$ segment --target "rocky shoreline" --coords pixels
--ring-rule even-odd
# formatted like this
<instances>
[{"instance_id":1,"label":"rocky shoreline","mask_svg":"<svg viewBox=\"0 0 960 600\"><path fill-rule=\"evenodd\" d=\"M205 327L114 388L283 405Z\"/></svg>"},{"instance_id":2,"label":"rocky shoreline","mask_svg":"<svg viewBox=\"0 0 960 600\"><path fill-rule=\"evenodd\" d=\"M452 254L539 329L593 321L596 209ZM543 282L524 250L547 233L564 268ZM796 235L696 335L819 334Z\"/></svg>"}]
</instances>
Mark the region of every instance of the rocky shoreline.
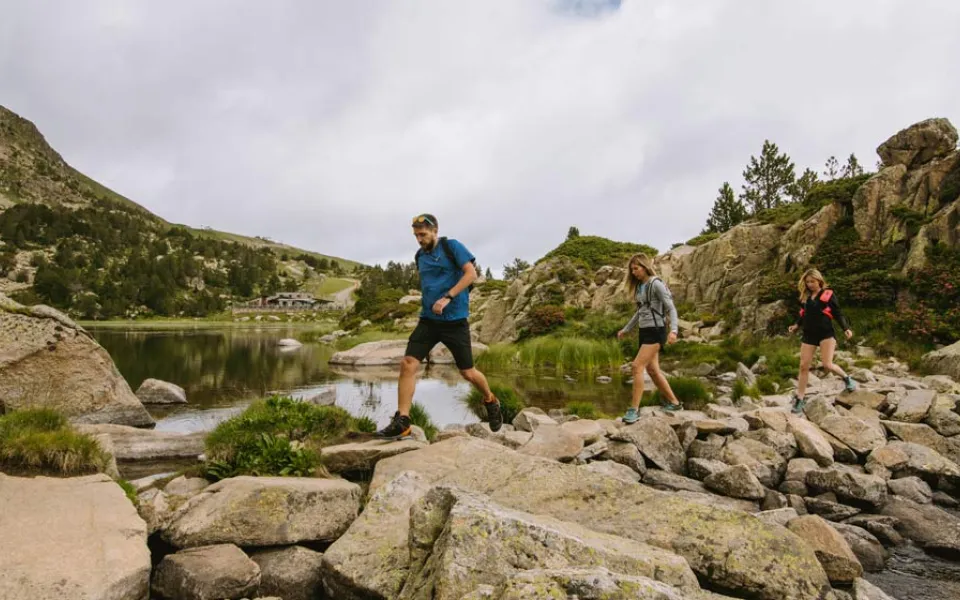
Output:
<instances>
[{"instance_id":1,"label":"rocky shoreline","mask_svg":"<svg viewBox=\"0 0 960 600\"><path fill-rule=\"evenodd\" d=\"M0 477L0 494L7 511L0 537L21 552L0 552L0 584L1 597L60 598L65 585L84 598L316 598L456 598L734 598L878 600L891 597L865 579L865 574L883 571L891 553L912 547L955 559L960 555L960 519L953 510L960 504L960 387L948 376L912 377L890 363L856 373L862 388L850 394L835 377L816 380L804 415L791 415L789 397L777 395L735 403L722 396L703 410L672 413L644 407L640 421L625 427L619 420L589 420L528 407L496 434L484 424L446 427L432 444L423 439L397 442L361 441L322 448L322 458L332 478L234 477L212 485L200 478L151 477L136 481L137 509L105 475L65 479ZM120 461L171 454L142 437L166 435L118 425L87 425L90 432L109 437ZM63 555L56 565L19 558L25 556ZM201 447L182 439L177 447L190 456ZM49 538L36 538L36 528L58 532ZM104 552L89 553L94 538Z\"/></svg>"}]
</instances>

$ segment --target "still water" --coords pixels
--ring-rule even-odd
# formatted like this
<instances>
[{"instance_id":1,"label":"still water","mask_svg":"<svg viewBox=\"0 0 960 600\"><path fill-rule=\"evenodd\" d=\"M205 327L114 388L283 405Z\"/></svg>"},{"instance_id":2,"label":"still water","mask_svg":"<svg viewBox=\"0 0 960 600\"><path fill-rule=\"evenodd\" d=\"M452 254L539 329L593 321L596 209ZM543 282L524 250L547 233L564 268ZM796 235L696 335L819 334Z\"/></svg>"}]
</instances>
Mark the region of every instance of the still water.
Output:
<instances>
[{"instance_id":1,"label":"still water","mask_svg":"<svg viewBox=\"0 0 960 600\"><path fill-rule=\"evenodd\" d=\"M278 340L295 337L304 330L282 327L166 330L99 328L93 326L88 328L97 340L109 353L134 391L148 377L175 383L185 389L189 404L170 407L147 407L157 422L157 430L188 432L211 430L219 421L241 412L251 401L273 393L289 394L295 397L310 397L334 389L337 404L357 416L368 416L380 424L386 423L396 409L397 373L394 368L370 368L347 370L331 367L327 362L334 352L330 346L308 343L293 349L279 347ZM629 397L629 388L618 380L610 384L598 384L587 378L573 382L549 375L486 373L492 384L508 384L519 390L529 403L545 409L562 407L571 400L594 402L604 412L618 414ZM424 370L417 386L414 400L424 405L432 420L440 427L453 423L471 423L477 420L460 401L470 390L455 369L431 367Z\"/></svg>"}]
</instances>

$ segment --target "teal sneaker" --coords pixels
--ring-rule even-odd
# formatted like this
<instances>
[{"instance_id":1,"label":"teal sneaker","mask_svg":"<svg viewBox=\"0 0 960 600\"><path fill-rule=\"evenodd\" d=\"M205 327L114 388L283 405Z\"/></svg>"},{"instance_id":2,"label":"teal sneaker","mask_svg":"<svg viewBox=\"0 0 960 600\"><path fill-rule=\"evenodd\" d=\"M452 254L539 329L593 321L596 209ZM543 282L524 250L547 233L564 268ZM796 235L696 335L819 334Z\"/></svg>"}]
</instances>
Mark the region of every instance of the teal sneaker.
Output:
<instances>
[{"instance_id":1,"label":"teal sneaker","mask_svg":"<svg viewBox=\"0 0 960 600\"><path fill-rule=\"evenodd\" d=\"M848 392L852 392L856 390L856 384L849 375L844 379L845 383L845 390Z\"/></svg>"},{"instance_id":2,"label":"teal sneaker","mask_svg":"<svg viewBox=\"0 0 960 600\"><path fill-rule=\"evenodd\" d=\"M639 415L637 409L631 407L628 409L623 417L623 422L626 424L633 424L639 420Z\"/></svg>"},{"instance_id":3,"label":"teal sneaker","mask_svg":"<svg viewBox=\"0 0 960 600\"><path fill-rule=\"evenodd\" d=\"M679 404L674 404L667 401L667 402L662 403L662 410L669 412L674 412L679 411L683 409L682 404L678 403Z\"/></svg>"},{"instance_id":4,"label":"teal sneaker","mask_svg":"<svg viewBox=\"0 0 960 600\"><path fill-rule=\"evenodd\" d=\"M793 396L794 402L794 406L791 411L792 413L797 414L802 414L804 410L806 403L805 399L801 398L794 394Z\"/></svg>"}]
</instances>

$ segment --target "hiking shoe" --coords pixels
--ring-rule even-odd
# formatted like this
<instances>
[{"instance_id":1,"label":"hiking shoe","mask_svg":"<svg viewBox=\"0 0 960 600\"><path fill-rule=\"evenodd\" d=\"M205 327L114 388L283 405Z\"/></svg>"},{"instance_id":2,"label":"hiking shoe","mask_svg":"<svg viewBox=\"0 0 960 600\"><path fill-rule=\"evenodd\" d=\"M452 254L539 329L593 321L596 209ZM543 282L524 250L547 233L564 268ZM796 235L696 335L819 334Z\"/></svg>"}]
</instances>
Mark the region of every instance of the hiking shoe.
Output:
<instances>
[{"instance_id":1,"label":"hiking shoe","mask_svg":"<svg viewBox=\"0 0 960 600\"><path fill-rule=\"evenodd\" d=\"M795 414L802 414L806 403L805 399L801 398L794 394L793 396L794 402L794 406L791 411Z\"/></svg>"},{"instance_id":2,"label":"hiking shoe","mask_svg":"<svg viewBox=\"0 0 960 600\"><path fill-rule=\"evenodd\" d=\"M662 409L669 412L675 412L683 409L682 404L679 403L675 404L668 402L664 402L662 405Z\"/></svg>"},{"instance_id":3,"label":"hiking shoe","mask_svg":"<svg viewBox=\"0 0 960 600\"><path fill-rule=\"evenodd\" d=\"M496 432L500 430L503 422L501 407L499 400L495 398L493 402L485 402L484 404L487 415L487 421L492 432Z\"/></svg>"},{"instance_id":4,"label":"hiking shoe","mask_svg":"<svg viewBox=\"0 0 960 600\"><path fill-rule=\"evenodd\" d=\"M856 384L849 375L845 379L845 390L848 392L852 392L856 390Z\"/></svg>"},{"instance_id":5,"label":"hiking shoe","mask_svg":"<svg viewBox=\"0 0 960 600\"><path fill-rule=\"evenodd\" d=\"M637 409L630 407L626 412L623 418L623 423L628 424L633 424L639 420L639 415Z\"/></svg>"},{"instance_id":6,"label":"hiking shoe","mask_svg":"<svg viewBox=\"0 0 960 600\"><path fill-rule=\"evenodd\" d=\"M391 421L387 426L376 433L377 438L386 439L398 440L408 438L412 436L412 431L411 422L409 416L403 416L396 412Z\"/></svg>"}]
</instances>

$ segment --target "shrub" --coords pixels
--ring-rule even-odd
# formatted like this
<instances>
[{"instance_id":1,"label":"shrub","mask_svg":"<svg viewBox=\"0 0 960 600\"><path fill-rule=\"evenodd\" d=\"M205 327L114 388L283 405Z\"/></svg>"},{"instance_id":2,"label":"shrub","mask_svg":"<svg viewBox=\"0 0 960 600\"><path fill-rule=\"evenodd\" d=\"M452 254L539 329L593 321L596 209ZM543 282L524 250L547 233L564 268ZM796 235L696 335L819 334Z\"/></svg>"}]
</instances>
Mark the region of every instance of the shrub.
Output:
<instances>
[{"instance_id":1,"label":"shrub","mask_svg":"<svg viewBox=\"0 0 960 600\"><path fill-rule=\"evenodd\" d=\"M668 381L672 390L685 409L692 410L698 410L702 408L711 401L711 394L704 383L700 379L693 377L670 377ZM655 390L652 396L652 400L655 404L661 402L661 396L659 390Z\"/></svg>"},{"instance_id":2,"label":"shrub","mask_svg":"<svg viewBox=\"0 0 960 600\"><path fill-rule=\"evenodd\" d=\"M771 395L777 393L778 389L778 382L772 377L768 375L761 375L757 377L756 388L761 395Z\"/></svg>"},{"instance_id":3,"label":"shrub","mask_svg":"<svg viewBox=\"0 0 960 600\"><path fill-rule=\"evenodd\" d=\"M490 293L497 291L504 293L511 283L504 280L494 280L488 279L482 284L478 285L478 289Z\"/></svg>"},{"instance_id":4,"label":"shrub","mask_svg":"<svg viewBox=\"0 0 960 600\"><path fill-rule=\"evenodd\" d=\"M546 255L541 261L557 257L567 257L581 262L591 269L596 270L605 265L624 266L632 255L638 253L645 253L652 257L658 254L656 249L647 245L624 242L619 242L596 236L581 236L567 240Z\"/></svg>"},{"instance_id":5,"label":"shrub","mask_svg":"<svg viewBox=\"0 0 960 600\"><path fill-rule=\"evenodd\" d=\"M349 433L370 427L368 423L359 424L346 410L335 406L318 406L285 397L274 396L254 403L241 414L221 423L207 436L206 445L208 459L206 475L214 479L243 475L307 476L323 473L315 449L334 442Z\"/></svg>"},{"instance_id":6,"label":"shrub","mask_svg":"<svg viewBox=\"0 0 960 600\"><path fill-rule=\"evenodd\" d=\"M749 386L741 379L737 379L732 386L731 397L733 401L738 403L745 397L750 397L756 399L760 398L761 394L757 385Z\"/></svg>"},{"instance_id":7,"label":"shrub","mask_svg":"<svg viewBox=\"0 0 960 600\"><path fill-rule=\"evenodd\" d=\"M48 409L24 409L0 416L0 471L35 475L64 476L91 474L104 471L111 460L94 438L76 431L69 425L66 418L58 412Z\"/></svg>"},{"instance_id":8,"label":"shrub","mask_svg":"<svg viewBox=\"0 0 960 600\"><path fill-rule=\"evenodd\" d=\"M375 421L369 417L365 416L355 418L355 427L358 432L367 433L375 433L377 430L377 426Z\"/></svg>"},{"instance_id":9,"label":"shrub","mask_svg":"<svg viewBox=\"0 0 960 600\"><path fill-rule=\"evenodd\" d=\"M859 358L854 361L854 366L859 368L868 369L872 369L876 365L876 361L871 358Z\"/></svg>"},{"instance_id":10,"label":"shrub","mask_svg":"<svg viewBox=\"0 0 960 600\"><path fill-rule=\"evenodd\" d=\"M541 336L551 332L563 325L565 322L565 313L562 306L552 305L545 305L536 307L530 311L525 324L521 332L521 337L532 337Z\"/></svg>"},{"instance_id":11,"label":"shrub","mask_svg":"<svg viewBox=\"0 0 960 600\"><path fill-rule=\"evenodd\" d=\"M424 406L420 403L414 402L411 407L410 414L411 423L421 428L429 441L433 441L438 433L438 429L431 419Z\"/></svg>"},{"instance_id":12,"label":"shrub","mask_svg":"<svg viewBox=\"0 0 960 600\"><path fill-rule=\"evenodd\" d=\"M575 415L583 419L589 419L594 420L599 418L603 418L603 414L599 411L593 403L581 401L573 401L566 404L565 409L566 414L571 415Z\"/></svg>"},{"instance_id":13,"label":"shrub","mask_svg":"<svg viewBox=\"0 0 960 600\"><path fill-rule=\"evenodd\" d=\"M687 245L694 246L699 246L718 238L721 234L717 232L713 232L711 233L707 233L701 234L692 238L686 242Z\"/></svg>"},{"instance_id":14,"label":"shrub","mask_svg":"<svg viewBox=\"0 0 960 600\"><path fill-rule=\"evenodd\" d=\"M507 386L492 384L491 390L500 402L502 415L504 423L512 423L519 412L526 408L525 402L513 388ZM487 417L483 398L480 392L472 387L470 392L461 398L461 402L478 418L485 421Z\"/></svg>"}]
</instances>

